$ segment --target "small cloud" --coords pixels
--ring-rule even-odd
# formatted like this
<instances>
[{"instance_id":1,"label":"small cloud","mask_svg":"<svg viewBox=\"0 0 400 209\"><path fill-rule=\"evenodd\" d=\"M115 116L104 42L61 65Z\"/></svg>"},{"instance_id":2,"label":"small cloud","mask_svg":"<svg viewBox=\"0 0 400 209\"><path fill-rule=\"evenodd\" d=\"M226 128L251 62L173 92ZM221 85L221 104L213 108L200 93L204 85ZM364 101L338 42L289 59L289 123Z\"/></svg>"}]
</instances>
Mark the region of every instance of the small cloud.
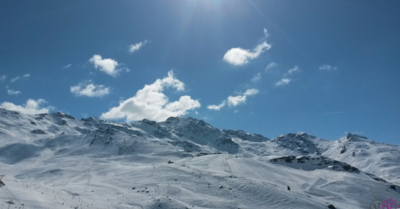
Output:
<instances>
[{"instance_id":1,"label":"small cloud","mask_svg":"<svg viewBox=\"0 0 400 209\"><path fill-rule=\"evenodd\" d=\"M254 75L252 79L251 78L251 82L255 83L261 81L261 74L259 73L255 75Z\"/></svg>"},{"instance_id":2,"label":"small cloud","mask_svg":"<svg viewBox=\"0 0 400 209\"><path fill-rule=\"evenodd\" d=\"M19 75L18 77L17 75L16 77L11 79L11 80L9 81L14 82L20 79Z\"/></svg>"},{"instance_id":3,"label":"small cloud","mask_svg":"<svg viewBox=\"0 0 400 209\"><path fill-rule=\"evenodd\" d=\"M300 70L298 66L294 66L293 68L289 69L287 73L284 74L284 76L287 76L292 74L296 72L300 72Z\"/></svg>"},{"instance_id":4,"label":"small cloud","mask_svg":"<svg viewBox=\"0 0 400 209\"><path fill-rule=\"evenodd\" d=\"M266 70L267 72L272 70L274 68L278 66L279 65L275 62L270 62L266 68Z\"/></svg>"},{"instance_id":5,"label":"small cloud","mask_svg":"<svg viewBox=\"0 0 400 209\"><path fill-rule=\"evenodd\" d=\"M245 93L244 94L245 96L249 96L253 95L258 94L259 90L257 89L253 89L255 88L251 89L247 89Z\"/></svg>"},{"instance_id":6,"label":"small cloud","mask_svg":"<svg viewBox=\"0 0 400 209\"><path fill-rule=\"evenodd\" d=\"M237 66L243 65L248 63L250 61L249 60L257 58L259 55L265 51L270 49L272 47L267 42L263 42L255 47L252 51L240 48L233 48L227 51L224 56L223 59L230 64Z\"/></svg>"},{"instance_id":7,"label":"small cloud","mask_svg":"<svg viewBox=\"0 0 400 209\"><path fill-rule=\"evenodd\" d=\"M228 98L228 102L229 106L236 106L240 104L245 103L247 98L245 95L240 95L236 96L229 96Z\"/></svg>"},{"instance_id":8,"label":"small cloud","mask_svg":"<svg viewBox=\"0 0 400 209\"><path fill-rule=\"evenodd\" d=\"M243 65L248 63L251 59L254 59L260 56L260 54L267 50L271 49L271 45L264 41L256 46L252 51L246 49L238 48L233 48L228 50L225 54L223 58L223 60L224 60L230 64L237 66ZM264 34L267 38L268 34L267 31L264 27Z\"/></svg>"},{"instance_id":9,"label":"small cloud","mask_svg":"<svg viewBox=\"0 0 400 209\"><path fill-rule=\"evenodd\" d=\"M235 109L234 114L236 114L240 111L236 110Z\"/></svg>"},{"instance_id":10,"label":"small cloud","mask_svg":"<svg viewBox=\"0 0 400 209\"><path fill-rule=\"evenodd\" d=\"M1 77L0 75L0 82L2 82L6 80L6 75L2 75Z\"/></svg>"},{"instance_id":11,"label":"small cloud","mask_svg":"<svg viewBox=\"0 0 400 209\"><path fill-rule=\"evenodd\" d=\"M27 78L30 77L30 74L26 74L21 77Z\"/></svg>"},{"instance_id":12,"label":"small cloud","mask_svg":"<svg viewBox=\"0 0 400 209\"><path fill-rule=\"evenodd\" d=\"M21 91L11 90L13 89L7 89L7 93L10 95L17 95L21 94Z\"/></svg>"},{"instance_id":13,"label":"small cloud","mask_svg":"<svg viewBox=\"0 0 400 209\"><path fill-rule=\"evenodd\" d=\"M36 100L36 101L32 99L28 99L28 101L23 105L16 105L12 103L8 102L4 102L0 104L0 108L3 108L9 110L16 111L27 114L36 114L47 113L51 110L55 108L50 106L49 107L45 107L41 108L40 106L46 102L45 100L41 99Z\"/></svg>"},{"instance_id":14,"label":"small cloud","mask_svg":"<svg viewBox=\"0 0 400 209\"><path fill-rule=\"evenodd\" d=\"M89 61L94 64L95 68L111 76L116 77L121 70L116 68L118 66L118 62L112 59L101 59L103 58L99 55L94 55ZM129 71L128 69L127 71Z\"/></svg>"},{"instance_id":15,"label":"small cloud","mask_svg":"<svg viewBox=\"0 0 400 209\"><path fill-rule=\"evenodd\" d=\"M266 28L264 28L263 31L264 31L264 35L266 38L270 36L269 35L268 32Z\"/></svg>"},{"instance_id":16,"label":"small cloud","mask_svg":"<svg viewBox=\"0 0 400 209\"><path fill-rule=\"evenodd\" d=\"M69 64L62 67L62 68L66 69L71 67L72 65L73 64Z\"/></svg>"},{"instance_id":17,"label":"small cloud","mask_svg":"<svg viewBox=\"0 0 400 209\"><path fill-rule=\"evenodd\" d=\"M71 92L77 96L97 97L101 97L106 95L109 94L109 88L102 85L95 85L91 82L93 81L85 81L87 82L82 82L75 86L71 86L70 89Z\"/></svg>"},{"instance_id":18,"label":"small cloud","mask_svg":"<svg viewBox=\"0 0 400 209\"><path fill-rule=\"evenodd\" d=\"M225 107L227 103L230 106L235 106L246 103L247 97L250 96L257 94L259 91L256 89L247 89L245 93L241 93L240 95L234 96L230 96L220 104L218 105L209 105L207 108L211 110L219 110L224 107Z\"/></svg>"},{"instance_id":19,"label":"small cloud","mask_svg":"<svg viewBox=\"0 0 400 209\"><path fill-rule=\"evenodd\" d=\"M228 105L231 106L236 106L243 103L246 103L247 97L247 96L251 96L257 94L259 91L256 89L248 89L244 94L236 96L229 96L228 99Z\"/></svg>"},{"instance_id":20,"label":"small cloud","mask_svg":"<svg viewBox=\"0 0 400 209\"><path fill-rule=\"evenodd\" d=\"M120 102L119 106L111 108L108 112L102 114L100 118L109 119L118 119L125 118L127 122L141 120L145 118L150 120L163 121L172 116L179 116L187 114L187 111L198 108L201 106L199 101L191 99L189 95L181 96L178 101L170 102L169 103L168 98L163 92L164 88L174 88L179 91L184 91L184 83L174 77L173 71L169 71L168 76L161 79L157 79L153 84L146 85L141 89L137 91L136 95L124 101Z\"/></svg>"},{"instance_id":21,"label":"small cloud","mask_svg":"<svg viewBox=\"0 0 400 209\"><path fill-rule=\"evenodd\" d=\"M300 70L298 66L294 66L294 67L288 70L287 73L283 74L283 78L274 85L279 86L290 84L289 83L294 79L290 78L289 77L289 76L296 72L300 72Z\"/></svg>"},{"instance_id":22,"label":"small cloud","mask_svg":"<svg viewBox=\"0 0 400 209\"><path fill-rule=\"evenodd\" d=\"M137 51L146 44L149 42L146 40L145 41L134 44L129 46L129 51L132 53L136 51Z\"/></svg>"},{"instance_id":23,"label":"small cloud","mask_svg":"<svg viewBox=\"0 0 400 209\"><path fill-rule=\"evenodd\" d=\"M221 104L217 105L211 105L207 106L208 109L213 110L219 110L225 106L225 102L224 100Z\"/></svg>"},{"instance_id":24,"label":"small cloud","mask_svg":"<svg viewBox=\"0 0 400 209\"><path fill-rule=\"evenodd\" d=\"M325 65L321 65L319 68L319 70L328 71L337 70L337 67L334 67L330 65L324 64Z\"/></svg>"},{"instance_id":25,"label":"small cloud","mask_svg":"<svg viewBox=\"0 0 400 209\"><path fill-rule=\"evenodd\" d=\"M283 78L274 85L279 86L280 86L289 84L291 81L291 79L287 78Z\"/></svg>"}]
</instances>

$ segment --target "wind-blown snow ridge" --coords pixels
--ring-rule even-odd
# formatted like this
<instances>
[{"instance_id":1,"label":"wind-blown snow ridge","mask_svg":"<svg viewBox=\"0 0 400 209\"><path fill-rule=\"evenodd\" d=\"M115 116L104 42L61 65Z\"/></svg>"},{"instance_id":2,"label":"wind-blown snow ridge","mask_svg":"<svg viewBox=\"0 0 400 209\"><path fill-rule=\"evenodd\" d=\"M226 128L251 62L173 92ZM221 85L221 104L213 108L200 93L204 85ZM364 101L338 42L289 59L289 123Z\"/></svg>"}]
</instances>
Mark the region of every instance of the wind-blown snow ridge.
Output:
<instances>
[{"instance_id":1,"label":"wind-blown snow ridge","mask_svg":"<svg viewBox=\"0 0 400 209\"><path fill-rule=\"evenodd\" d=\"M171 117L163 122L156 122L145 119L134 123L123 123L106 121L96 118L77 119L72 116L60 112L47 114L28 115L17 112L0 109L0 174L7 175L3 179L5 186L0 189L0 208L8 208L7 201L12 201L21 207L23 203L26 208L275 208L284 206L290 208L327 208L331 204L338 208L367 208L373 199L393 199L400 202L400 189L399 185L400 161L399 146L378 143L361 136L350 134L336 141L325 140L302 132L285 134L271 140L259 134L250 134L240 130L221 130L201 120L190 118Z\"/></svg>"}]
</instances>

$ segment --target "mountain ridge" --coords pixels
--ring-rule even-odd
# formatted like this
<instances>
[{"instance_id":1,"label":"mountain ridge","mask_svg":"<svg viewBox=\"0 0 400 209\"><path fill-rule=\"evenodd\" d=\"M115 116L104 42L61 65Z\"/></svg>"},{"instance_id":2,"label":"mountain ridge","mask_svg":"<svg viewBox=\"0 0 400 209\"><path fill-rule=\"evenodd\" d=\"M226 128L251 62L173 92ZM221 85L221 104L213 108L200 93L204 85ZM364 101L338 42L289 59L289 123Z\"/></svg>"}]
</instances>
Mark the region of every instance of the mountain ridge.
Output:
<instances>
[{"instance_id":1,"label":"mountain ridge","mask_svg":"<svg viewBox=\"0 0 400 209\"><path fill-rule=\"evenodd\" d=\"M298 208L327 208L326 201L341 209L340 204L361 208L367 206L369 198L382 199L388 196L395 198L400 192L398 172L400 174L400 146L379 143L362 136L351 134L334 141L326 140L302 132L285 134L271 139L258 134L249 134L242 130L219 129L201 120L193 118L170 117L165 122L157 122L146 119L132 123L112 122L90 117L79 120L72 116L61 112L33 115L29 115L0 108L0 170L10 178L15 192L20 196L25 194L22 188L27 187L38 196L46 194L45 199L53 203L61 204L61 198L71 206L84 202L89 206L98 202L113 208L181 208L195 206L201 208L236 208L240 205L244 208L262 207L267 203L277 206L295 201ZM116 198L113 202L97 199L105 196L110 189L117 192L111 195ZM362 198L356 195L361 188L372 191ZM288 193L285 189L289 184L298 194ZM133 194L131 182L142 189ZM95 195L84 192L87 188L100 192ZM33 199L23 199L31 205L40 203ZM51 188L58 194L55 200L51 200ZM216 197L224 199L224 204L209 195L210 191ZM82 200L78 201L70 194L79 194ZM131 197L138 201L129 201L126 196ZM343 188L351 192L343 195ZM137 198L146 200L140 202Z\"/></svg>"}]
</instances>

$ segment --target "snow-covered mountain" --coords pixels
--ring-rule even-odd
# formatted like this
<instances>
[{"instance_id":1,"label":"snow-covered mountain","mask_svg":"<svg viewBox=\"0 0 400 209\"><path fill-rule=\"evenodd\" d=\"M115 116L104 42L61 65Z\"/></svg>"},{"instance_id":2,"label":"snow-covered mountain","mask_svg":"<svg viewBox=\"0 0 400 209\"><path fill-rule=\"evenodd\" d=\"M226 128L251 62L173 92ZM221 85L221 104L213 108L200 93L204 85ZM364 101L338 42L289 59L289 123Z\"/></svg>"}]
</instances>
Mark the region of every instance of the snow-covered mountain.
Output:
<instances>
[{"instance_id":1,"label":"snow-covered mountain","mask_svg":"<svg viewBox=\"0 0 400 209\"><path fill-rule=\"evenodd\" d=\"M0 109L0 175L6 175L2 180L6 186L0 186L0 209L9 207L8 201L15 203L12 207L39 208L274 208L278 207L297 208L368 208L373 200L378 199L382 200L392 199L400 203L400 157L400 146L378 143L361 136L350 134L336 141L325 140L305 133L291 133L271 139L258 134L250 134L240 130L221 130L203 121L192 118L171 117L159 123L145 119L132 124L105 121L95 118L78 119L60 112L48 114L26 115L18 112Z\"/></svg>"}]
</instances>

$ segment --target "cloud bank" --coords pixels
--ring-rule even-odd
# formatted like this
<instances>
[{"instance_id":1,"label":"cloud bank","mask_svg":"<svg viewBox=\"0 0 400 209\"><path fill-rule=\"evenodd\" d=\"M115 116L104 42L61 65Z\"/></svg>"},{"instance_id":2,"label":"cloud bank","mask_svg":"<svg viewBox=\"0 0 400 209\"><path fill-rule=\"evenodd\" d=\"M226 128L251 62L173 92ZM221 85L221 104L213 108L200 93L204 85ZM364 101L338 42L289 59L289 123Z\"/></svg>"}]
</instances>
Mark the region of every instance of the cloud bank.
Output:
<instances>
[{"instance_id":1,"label":"cloud bank","mask_svg":"<svg viewBox=\"0 0 400 209\"><path fill-rule=\"evenodd\" d=\"M199 101L191 99L189 95L181 96L179 101L169 102L168 97L162 92L166 88L173 88L179 91L184 91L184 83L174 77L173 71L169 71L168 76L161 79L157 79L153 84L145 85L144 88L137 91L136 95L124 101L120 102L119 106L111 108L108 112L102 114L100 118L107 119L124 119L128 122L146 119L157 121L163 121L172 116L179 116L187 114L187 111L197 108L201 106Z\"/></svg>"},{"instance_id":2,"label":"cloud bank","mask_svg":"<svg viewBox=\"0 0 400 209\"><path fill-rule=\"evenodd\" d=\"M16 105L12 103L8 102L4 102L0 104L0 108L4 108L4 109L16 111L27 114L33 114L48 113L49 111L50 110L55 108L51 107L52 106L40 108L40 106L45 103L46 103L46 101L42 99L34 100L29 98L25 105Z\"/></svg>"}]
</instances>

